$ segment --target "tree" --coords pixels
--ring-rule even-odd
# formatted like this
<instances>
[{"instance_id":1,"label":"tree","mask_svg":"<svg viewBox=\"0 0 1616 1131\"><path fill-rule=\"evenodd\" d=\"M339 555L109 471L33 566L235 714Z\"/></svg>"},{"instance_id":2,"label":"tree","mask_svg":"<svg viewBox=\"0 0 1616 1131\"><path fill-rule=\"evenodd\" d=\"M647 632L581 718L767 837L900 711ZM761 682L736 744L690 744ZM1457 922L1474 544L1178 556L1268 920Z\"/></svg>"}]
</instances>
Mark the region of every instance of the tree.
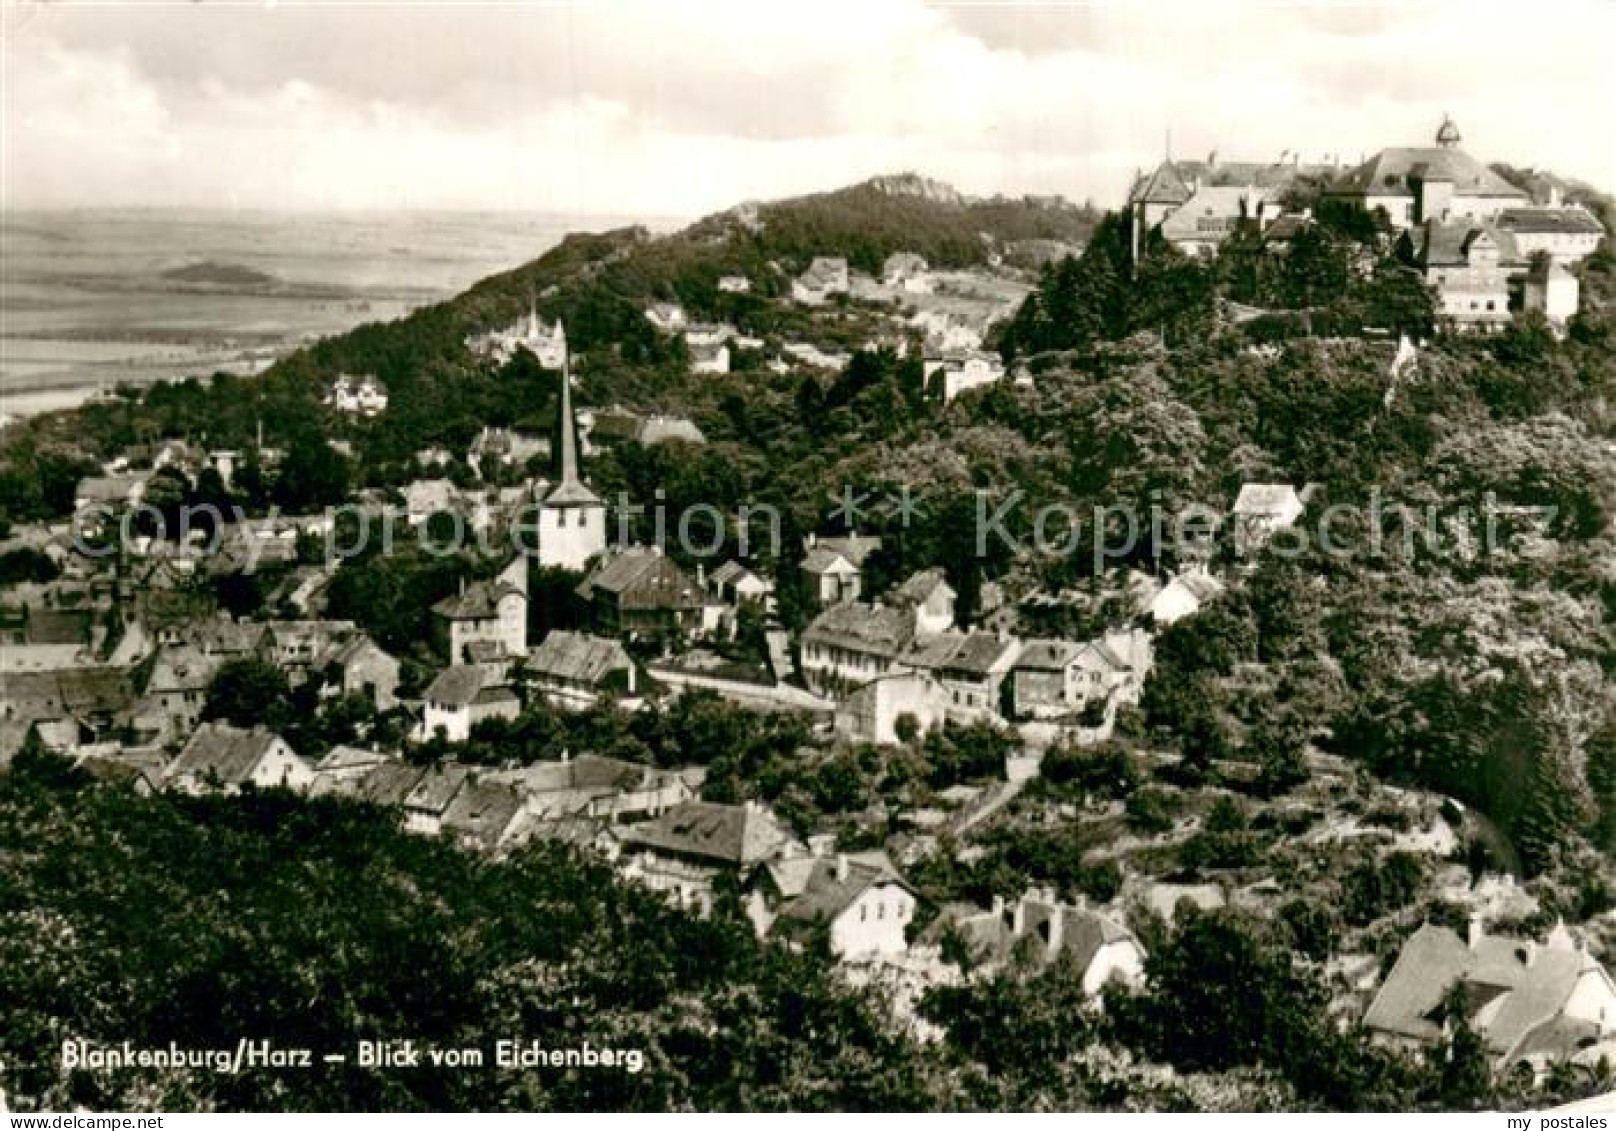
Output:
<instances>
[{"instance_id":1,"label":"tree","mask_svg":"<svg viewBox=\"0 0 1616 1131\"><path fill-rule=\"evenodd\" d=\"M301 435L291 443L273 490L274 500L287 514L313 514L323 508L337 506L346 500L350 475L348 461L316 433Z\"/></svg>"},{"instance_id":2,"label":"tree","mask_svg":"<svg viewBox=\"0 0 1616 1131\"><path fill-rule=\"evenodd\" d=\"M1275 796L1288 791L1308 780L1310 773L1306 758L1308 748L1307 729L1288 709L1270 709L1259 719L1248 740L1249 748L1259 765L1258 786L1267 796Z\"/></svg>"},{"instance_id":3,"label":"tree","mask_svg":"<svg viewBox=\"0 0 1616 1131\"><path fill-rule=\"evenodd\" d=\"M1146 958L1147 990L1127 1004L1122 1026L1129 1039L1148 1053L1186 1071L1216 1071L1258 1063L1284 1064L1295 1041L1318 1026L1325 1001L1322 989L1303 974L1264 924L1243 912L1222 910L1187 914L1165 945Z\"/></svg>"},{"instance_id":4,"label":"tree","mask_svg":"<svg viewBox=\"0 0 1616 1131\"><path fill-rule=\"evenodd\" d=\"M272 663L253 657L229 660L219 668L208 685L203 711L203 718L222 720L238 726L266 725L273 729L281 729L289 719L291 712L291 689L284 673Z\"/></svg>"},{"instance_id":5,"label":"tree","mask_svg":"<svg viewBox=\"0 0 1616 1131\"><path fill-rule=\"evenodd\" d=\"M1431 1054L1435 1061L1441 1106L1449 1110L1473 1109L1484 1104L1491 1091L1491 1072L1490 1059L1483 1039L1470 1022L1471 1003L1463 983L1455 983L1444 995L1438 1012L1444 1031L1444 1040Z\"/></svg>"}]
</instances>

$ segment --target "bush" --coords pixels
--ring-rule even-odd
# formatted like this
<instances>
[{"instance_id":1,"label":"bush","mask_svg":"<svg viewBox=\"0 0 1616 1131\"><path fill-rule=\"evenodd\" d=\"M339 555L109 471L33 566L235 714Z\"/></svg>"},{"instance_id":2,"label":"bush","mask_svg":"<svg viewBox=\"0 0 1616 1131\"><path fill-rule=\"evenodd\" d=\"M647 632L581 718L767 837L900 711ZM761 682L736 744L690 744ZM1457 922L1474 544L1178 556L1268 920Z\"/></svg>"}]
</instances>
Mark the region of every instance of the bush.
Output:
<instances>
[{"instance_id":1,"label":"bush","mask_svg":"<svg viewBox=\"0 0 1616 1131\"><path fill-rule=\"evenodd\" d=\"M1128 798L1125 808L1131 823L1139 830L1146 833L1162 833L1171 828L1180 809L1180 798L1176 793L1160 787L1146 787L1135 792Z\"/></svg>"}]
</instances>

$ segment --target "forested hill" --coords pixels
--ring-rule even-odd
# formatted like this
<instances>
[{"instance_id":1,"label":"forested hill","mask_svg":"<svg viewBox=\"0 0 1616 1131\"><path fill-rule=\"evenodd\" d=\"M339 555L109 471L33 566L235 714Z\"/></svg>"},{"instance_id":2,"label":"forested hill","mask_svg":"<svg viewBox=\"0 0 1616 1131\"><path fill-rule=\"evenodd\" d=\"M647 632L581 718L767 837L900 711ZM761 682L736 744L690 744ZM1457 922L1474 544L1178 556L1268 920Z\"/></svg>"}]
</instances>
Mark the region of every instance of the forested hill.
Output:
<instances>
[{"instance_id":1,"label":"forested hill","mask_svg":"<svg viewBox=\"0 0 1616 1131\"><path fill-rule=\"evenodd\" d=\"M188 435L218 447L248 447L261 424L269 442L285 446L300 436L339 434L344 429L319 409L319 400L337 373L374 373L388 385L393 401L386 416L356 437L369 476L395 482L412 452L432 443L460 451L483 424L542 423L549 415L555 377L526 370L497 375L467 353L466 335L510 324L536 304L541 317L564 320L587 402L625 401L685 408L678 380L687 368L682 344L659 336L643 315L652 301L680 302L697 317L729 319L750 334L801 337L810 320L778 299L815 256L844 256L855 269L878 273L886 256L899 251L916 252L938 267L968 267L996 260L1015 262L1079 248L1101 218L1093 209L1047 198L973 200L908 174L814 195L729 209L662 237L638 227L570 235L541 257L392 322L367 324L296 351L250 382L219 375L211 382L188 381L138 394L11 430L0 470L0 515L17 521L61 509L40 498L42 478L29 461L41 447L98 459L153 435ZM746 275L751 293L720 293L716 284L723 275ZM860 327L851 323L842 330L850 339ZM808 339L826 339L822 325Z\"/></svg>"}]
</instances>

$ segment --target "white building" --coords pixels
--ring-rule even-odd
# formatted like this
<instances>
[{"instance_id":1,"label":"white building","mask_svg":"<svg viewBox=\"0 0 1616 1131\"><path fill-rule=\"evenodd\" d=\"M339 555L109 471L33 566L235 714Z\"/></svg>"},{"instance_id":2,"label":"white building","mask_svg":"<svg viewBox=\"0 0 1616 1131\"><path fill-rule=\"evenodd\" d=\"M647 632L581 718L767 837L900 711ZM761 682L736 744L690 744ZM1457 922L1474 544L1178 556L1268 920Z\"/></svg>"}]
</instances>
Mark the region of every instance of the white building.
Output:
<instances>
[{"instance_id":1,"label":"white building","mask_svg":"<svg viewBox=\"0 0 1616 1131\"><path fill-rule=\"evenodd\" d=\"M792 296L795 300L806 305L821 305L834 295L848 293L850 285L849 271L846 259L838 257L816 257L805 272L792 283Z\"/></svg>"},{"instance_id":2,"label":"white building","mask_svg":"<svg viewBox=\"0 0 1616 1131\"><path fill-rule=\"evenodd\" d=\"M373 416L385 410L388 403L388 394L384 385L372 374L356 376L341 373L333 383L323 402L341 412L352 415Z\"/></svg>"},{"instance_id":3,"label":"white building","mask_svg":"<svg viewBox=\"0 0 1616 1131\"><path fill-rule=\"evenodd\" d=\"M647 320L660 331L671 334L679 331L686 325L687 319L684 309L678 303L654 303L643 312Z\"/></svg>"},{"instance_id":4,"label":"white building","mask_svg":"<svg viewBox=\"0 0 1616 1131\"><path fill-rule=\"evenodd\" d=\"M1220 596L1226 587L1203 567L1197 566L1182 572L1148 602L1147 611L1157 625L1169 625L1198 612L1204 604Z\"/></svg>"},{"instance_id":5,"label":"white building","mask_svg":"<svg viewBox=\"0 0 1616 1131\"><path fill-rule=\"evenodd\" d=\"M1234 530L1236 550L1243 555L1255 552L1278 531L1292 526L1305 510L1305 504L1296 489L1289 484L1267 483L1248 483L1241 486L1231 514Z\"/></svg>"},{"instance_id":6,"label":"white building","mask_svg":"<svg viewBox=\"0 0 1616 1131\"><path fill-rule=\"evenodd\" d=\"M1519 254L1528 259L1537 252L1544 251L1558 264L1573 265L1594 251L1605 234L1602 224L1592 213L1580 205L1561 206L1551 205L1547 207L1527 207L1506 209L1499 214L1496 221L1498 227L1512 234Z\"/></svg>"},{"instance_id":7,"label":"white building","mask_svg":"<svg viewBox=\"0 0 1616 1131\"><path fill-rule=\"evenodd\" d=\"M520 713L520 704L516 694L480 665L455 663L441 672L423 695L424 711L418 737L428 739L440 734L449 742L466 741L476 724L484 719L496 717L513 719Z\"/></svg>"},{"instance_id":8,"label":"white building","mask_svg":"<svg viewBox=\"0 0 1616 1131\"><path fill-rule=\"evenodd\" d=\"M532 306L527 317L504 329L470 337L466 341L467 348L473 353L489 357L501 364L508 362L521 348L530 351L544 368L555 370L562 367L568 349L564 329L559 319L552 325L546 324L537 314L536 306Z\"/></svg>"},{"instance_id":9,"label":"white building","mask_svg":"<svg viewBox=\"0 0 1616 1131\"><path fill-rule=\"evenodd\" d=\"M192 735L181 752L166 769L163 776L166 787L191 794L212 790L235 792L248 785L258 788L286 787L305 790L314 782L314 768L293 751L284 739L260 726L247 730L217 722L203 724Z\"/></svg>"},{"instance_id":10,"label":"white building","mask_svg":"<svg viewBox=\"0 0 1616 1131\"><path fill-rule=\"evenodd\" d=\"M994 384L1003 379L1005 370L1002 360L995 354L978 350L927 356L924 363L925 378L929 389L935 375L941 374L941 394L946 404L964 392Z\"/></svg>"},{"instance_id":11,"label":"white building","mask_svg":"<svg viewBox=\"0 0 1616 1131\"><path fill-rule=\"evenodd\" d=\"M785 859L766 866L785 896L797 887L798 876L805 872L800 889L789 895L773 921L772 934L798 937L825 930L831 954L845 961L904 954L908 948L906 929L913 919L917 901L913 891L884 858L872 854L855 857L839 853L835 857Z\"/></svg>"}]
</instances>

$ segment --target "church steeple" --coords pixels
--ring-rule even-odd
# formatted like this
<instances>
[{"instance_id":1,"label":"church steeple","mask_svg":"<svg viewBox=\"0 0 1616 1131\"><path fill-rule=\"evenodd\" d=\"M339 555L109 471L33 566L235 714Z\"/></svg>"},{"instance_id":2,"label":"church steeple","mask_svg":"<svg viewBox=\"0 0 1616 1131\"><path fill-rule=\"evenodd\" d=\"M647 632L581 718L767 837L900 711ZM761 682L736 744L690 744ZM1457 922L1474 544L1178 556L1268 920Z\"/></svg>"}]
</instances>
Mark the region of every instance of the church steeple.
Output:
<instances>
[{"instance_id":1,"label":"church steeple","mask_svg":"<svg viewBox=\"0 0 1616 1131\"><path fill-rule=\"evenodd\" d=\"M560 403L559 471L561 484L579 484L576 428L571 399L570 350L563 353L563 367Z\"/></svg>"},{"instance_id":2,"label":"church steeple","mask_svg":"<svg viewBox=\"0 0 1616 1131\"><path fill-rule=\"evenodd\" d=\"M601 505L599 498L583 481L579 467L579 454L571 392L570 350L564 348L562 356L562 376L558 414L558 428L555 439L554 449L557 482L544 499L545 505Z\"/></svg>"},{"instance_id":3,"label":"church steeple","mask_svg":"<svg viewBox=\"0 0 1616 1131\"><path fill-rule=\"evenodd\" d=\"M606 548L605 527L606 505L584 482L580 474L578 444L571 392L570 351L562 344L562 379L558 409L558 424L554 447L558 480L540 502L538 518L538 559L541 566L582 570Z\"/></svg>"}]
</instances>

